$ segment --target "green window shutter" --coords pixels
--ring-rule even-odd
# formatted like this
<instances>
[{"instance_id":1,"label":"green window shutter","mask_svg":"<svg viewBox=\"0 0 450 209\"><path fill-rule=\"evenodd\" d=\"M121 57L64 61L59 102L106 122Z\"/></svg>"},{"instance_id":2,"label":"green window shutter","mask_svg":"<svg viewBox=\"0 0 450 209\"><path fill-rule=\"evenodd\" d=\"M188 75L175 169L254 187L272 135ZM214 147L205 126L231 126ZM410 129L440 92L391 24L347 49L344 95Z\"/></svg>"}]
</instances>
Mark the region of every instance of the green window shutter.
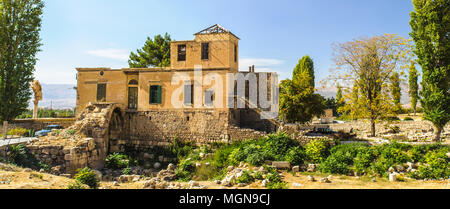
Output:
<instances>
[{"instance_id":1,"label":"green window shutter","mask_svg":"<svg viewBox=\"0 0 450 209\"><path fill-rule=\"evenodd\" d=\"M162 86L157 86L157 99L156 103L161 104L162 104Z\"/></svg>"}]
</instances>

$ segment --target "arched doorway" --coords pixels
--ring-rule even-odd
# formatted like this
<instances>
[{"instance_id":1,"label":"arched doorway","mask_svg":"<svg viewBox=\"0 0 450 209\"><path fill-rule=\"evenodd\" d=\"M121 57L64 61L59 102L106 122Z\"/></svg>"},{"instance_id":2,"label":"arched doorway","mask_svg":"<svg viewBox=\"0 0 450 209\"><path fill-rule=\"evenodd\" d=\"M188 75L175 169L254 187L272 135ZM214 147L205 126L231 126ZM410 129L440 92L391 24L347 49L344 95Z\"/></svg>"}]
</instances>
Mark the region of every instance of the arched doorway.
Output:
<instances>
[{"instance_id":1,"label":"arched doorway","mask_svg":"<svg viewBox=\"0 0 450 209\"><path fill-rule=\"evenodd\" d=\"M119 108L115 108L112 114L111 113L111 118L109 123L108 132L107 153L107 154L121 151L121 148L119 142L123 137L124 124L124 120L120 110Z\"/></svg>"}]
</instances>

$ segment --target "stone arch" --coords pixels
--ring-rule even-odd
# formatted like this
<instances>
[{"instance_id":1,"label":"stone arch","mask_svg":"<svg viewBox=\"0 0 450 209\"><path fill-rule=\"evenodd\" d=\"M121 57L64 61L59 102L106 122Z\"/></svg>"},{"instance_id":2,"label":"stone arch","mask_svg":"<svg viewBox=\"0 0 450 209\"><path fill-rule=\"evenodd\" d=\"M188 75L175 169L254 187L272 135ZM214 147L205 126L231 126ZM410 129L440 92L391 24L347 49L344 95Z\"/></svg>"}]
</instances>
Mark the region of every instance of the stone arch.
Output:
<instances>
[{"instance_id":1,"label":"stone arch","mask_svg":"<svg viewBox=\"0 0 450 209\"><path fill-rule=\"evenodd\" d=\"M108 126L108 130L106 138L107 154L110 153L115 152L119 152L121 151L120 142L124 136L123 134L124 132L124 118L122 112L119 107L116 107L111 113Z\"/></svg>"}]
</instances>

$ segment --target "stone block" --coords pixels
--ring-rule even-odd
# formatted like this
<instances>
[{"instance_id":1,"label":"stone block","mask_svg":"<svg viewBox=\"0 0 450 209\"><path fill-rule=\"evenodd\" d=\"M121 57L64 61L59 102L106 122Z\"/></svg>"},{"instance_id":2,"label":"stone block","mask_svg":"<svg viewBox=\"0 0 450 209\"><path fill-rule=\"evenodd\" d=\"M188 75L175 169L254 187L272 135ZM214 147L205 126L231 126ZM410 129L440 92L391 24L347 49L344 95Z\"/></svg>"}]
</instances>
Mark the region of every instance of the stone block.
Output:
<instances>
[{"instance_id":1,"label":"stone block","mask_svg":"<svg viewBox=\"0 0 450 209\"><path fill-rule=\"evenodd\" d=\"M276 168L277 169L290 169L291 166L289 162L285 161L274 161L273 163L272 161L272 166Z\"/></svg>"}]
</instances>

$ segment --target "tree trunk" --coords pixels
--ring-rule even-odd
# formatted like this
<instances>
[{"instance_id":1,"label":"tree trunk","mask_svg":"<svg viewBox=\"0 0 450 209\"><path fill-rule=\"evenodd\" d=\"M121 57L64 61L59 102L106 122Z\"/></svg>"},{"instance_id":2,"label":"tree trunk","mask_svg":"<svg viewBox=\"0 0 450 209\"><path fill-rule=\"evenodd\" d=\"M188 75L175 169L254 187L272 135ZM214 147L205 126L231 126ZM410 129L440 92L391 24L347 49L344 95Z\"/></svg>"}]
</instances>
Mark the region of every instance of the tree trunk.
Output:
<instances>
[{"instance_id":1,"label":"tree trunk","mask_svg":"<svg viewBox=\"0 0 450 209\"><path fill-rule=\"evenodd\" d=\"M441 137L442 129L444 128L440 127L435 127L435 135L432 141L435 142L439 142Z\"/></svg>"},{"instance_id":2,"label":"tree trunk","mask_svg":"<svg viewBox=\"0 0 450 209\"><path fill-rule=\"evenodd\" d=\"M34 102L33 117L33 119L37 119L38 117L38 102L35 98Z\"/></svg>"},{"instance_id":3,"label":"tree trunk","mask_svg":"<svg viewBox=\"0 0 450 209\"><path fill-rule=\"evenodd\" d=\"M371 120L371 137L375 137L376 135L375 124L375 120Z\"/></svg>"}]
</instances>

